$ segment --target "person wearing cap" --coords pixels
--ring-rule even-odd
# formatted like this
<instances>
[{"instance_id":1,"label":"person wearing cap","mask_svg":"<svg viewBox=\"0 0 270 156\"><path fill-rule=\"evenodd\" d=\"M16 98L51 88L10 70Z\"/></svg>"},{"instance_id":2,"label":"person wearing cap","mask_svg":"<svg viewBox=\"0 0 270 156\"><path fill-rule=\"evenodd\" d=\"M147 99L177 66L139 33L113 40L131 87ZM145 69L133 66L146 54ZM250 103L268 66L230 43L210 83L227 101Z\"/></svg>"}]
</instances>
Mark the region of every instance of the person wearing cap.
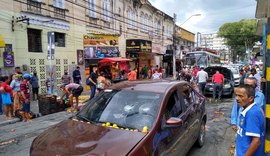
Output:
<instances>
[{"instance_id":1,"label":"person wearing cap","mask_svg":"<svg viewBox=\"0 0 270 156\"><path fill-rule=\"evenodd\" d=\"M78 108L79 97L83 91L83 87L80 85L75 83L71 83L69 84L64 86L64 85L61 86L61 90L62 88L64 92L60 99L60 101L62 101L65 95L68 94L69 96L69 103L72 108L73 106L73 97L75 97L76 101L75 111L79 109Z\"/></svg>"},{"instance_id":2,"label":"person wearing cap","mask_svg":"<svg viewBox=\"0 0 270 156\"><path fill-rule=\"evenodd\" d=\"M22 118L23 116L23 121L26 122L31 121L30 118L30 91L29 82L31 79L31 75L27 73L23 75L23 79L20 85L21 95L21 101L23 105L23 110L22 108L23 113Z\"/></svg>"},{"instance_id":3,"label":"person wearing cap","mask_svg":"<svg viewBox=\"0 0 270 156\"><path fill-rule=\"evenodd\" d=\"M78 65L75 70L73 72L73 82L75 83L80 84L81 78L80 68Z\"/></svg>"}]
</instances>

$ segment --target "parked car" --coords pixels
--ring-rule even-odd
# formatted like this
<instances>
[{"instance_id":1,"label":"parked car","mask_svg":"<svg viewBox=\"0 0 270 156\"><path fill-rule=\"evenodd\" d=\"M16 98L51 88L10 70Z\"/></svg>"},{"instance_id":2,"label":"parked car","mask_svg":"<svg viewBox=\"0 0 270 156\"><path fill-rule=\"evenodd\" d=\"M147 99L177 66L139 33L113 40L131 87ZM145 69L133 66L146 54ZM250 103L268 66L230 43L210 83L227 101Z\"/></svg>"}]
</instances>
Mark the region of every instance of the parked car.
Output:
<instances>
[{"instance_id":1,"label":"parked car","mask_svg":"<svg viewBox=\"0 0 270 156\"><path fill-rule=\"evenodd\" d=\"M87 103L75 116L56 125L41 134L33 140L30 151L30 156L51 155L97 155L118 156L131 155L129 156L170 155L184 156L194 144L196 142L199 147L203 146L204 142L206 118L205 103L205 98L196 91L185 81L173 81L160 80L156 81L127 81L118 83L105 90Z\"/></svg>"},{"instance_id":2,"label":"parked car","mask_svg":"<svg viewBox=\"0 0 270 156\"><path fill-rule=\"evenodd\" d=\"M232 71L234 79L234 84L235 86L239 86L240 84L240 80L241 76L238 68L232 67L227 69L230 69Z\"/></svg>"},{"instance_id":3,"label":"parked car","mask_svg":"<svg viewBox=\"0 0 270 156\"><path fill-rule=\"evenodd\" d=\"M215 73L218 70L222 75L223 73L225 80L225 84L224 82L223 88L222 95L226 95L230 97L232 97L234 92L234 79L232 71L227 68L219 66L214 66L210 67L207 67L205 70L208 74L209 79L208 80L205 87L205 94L213 94L213 88L214 84L212 82L212 77Z\"/></svg>"}]
</instances>

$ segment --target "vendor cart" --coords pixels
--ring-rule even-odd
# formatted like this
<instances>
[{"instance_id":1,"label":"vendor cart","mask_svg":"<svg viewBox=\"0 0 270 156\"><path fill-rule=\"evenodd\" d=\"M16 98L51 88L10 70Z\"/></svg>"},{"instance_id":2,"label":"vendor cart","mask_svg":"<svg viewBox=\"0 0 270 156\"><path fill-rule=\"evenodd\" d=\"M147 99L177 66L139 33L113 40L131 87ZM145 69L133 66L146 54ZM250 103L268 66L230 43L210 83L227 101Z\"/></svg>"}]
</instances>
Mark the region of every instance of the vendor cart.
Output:
<instances>
[{"instance_id":1,"label":"vendor cart","mask_svg":"<svg viewBox=\"0 0 270 156\"><path fill-rule=\"evenodd\" d=\"M98 65L99 71L103 71L105 73L105 77L113 82L118 82L123 80L127 80L127 74L129 71L129 62L132 60L125 58L104 58L98 62Z\"/></svg>"}]
</instances>

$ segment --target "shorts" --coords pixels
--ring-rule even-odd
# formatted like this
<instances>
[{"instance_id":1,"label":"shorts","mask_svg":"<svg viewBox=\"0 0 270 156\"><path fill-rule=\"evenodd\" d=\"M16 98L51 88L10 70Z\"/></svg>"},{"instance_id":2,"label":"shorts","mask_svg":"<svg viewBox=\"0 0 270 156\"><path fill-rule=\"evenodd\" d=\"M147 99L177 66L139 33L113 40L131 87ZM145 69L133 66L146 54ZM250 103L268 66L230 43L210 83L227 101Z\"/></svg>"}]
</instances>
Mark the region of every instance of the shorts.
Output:
<instances>
[{"instance_id":1,"label":"shorts","mask_svg":"<svg viewBox=\"0 0 270 156\"><path fill-rule=\"evenodd\" d=\"M33 95L34 94L38 94L39 88L32 88Z\"/></svg>"},{"instance_id":2,"label":"shorts","mask_svg":"<svg viewBox=\"0 0 270 156\"><path fill-rule=\"evenodd\" d=\"M23 102L23 106L22 111L24 112L28 112L29 114L30 110L30 104L25 104L27 103Z\"/></svg>"},{"instance_id":3,"label":"shorts","mask_svg":"<svg viewBox=\"0 0 270 156\"><path fill-rule=\"evenodd\" d=\"M78 88L72 91L72 95L75 97L79 97L83 91L83 87L81 86L78 87Z\"/></svg>"}]
</instances>

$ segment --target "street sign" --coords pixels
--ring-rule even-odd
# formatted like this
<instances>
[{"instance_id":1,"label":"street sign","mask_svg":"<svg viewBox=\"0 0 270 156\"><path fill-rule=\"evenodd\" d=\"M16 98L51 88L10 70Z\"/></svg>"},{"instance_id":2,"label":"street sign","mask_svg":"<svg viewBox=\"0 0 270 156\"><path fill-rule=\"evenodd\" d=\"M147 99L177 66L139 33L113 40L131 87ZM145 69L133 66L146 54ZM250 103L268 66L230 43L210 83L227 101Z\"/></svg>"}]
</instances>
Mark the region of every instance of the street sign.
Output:
<instances>
[{"instance_id":1,"label":"street sign","mask_svg":"<svg viewBox=\"0 0 270 156\"><path fill-rule=\"evenodd\" d=\"M55 47L55 36L54 32L49 32L47 33L48 41L48 52L47 59L50 60L54 60L54 56L55 50L54 51Z\"/></svg>"}]
</instances>

